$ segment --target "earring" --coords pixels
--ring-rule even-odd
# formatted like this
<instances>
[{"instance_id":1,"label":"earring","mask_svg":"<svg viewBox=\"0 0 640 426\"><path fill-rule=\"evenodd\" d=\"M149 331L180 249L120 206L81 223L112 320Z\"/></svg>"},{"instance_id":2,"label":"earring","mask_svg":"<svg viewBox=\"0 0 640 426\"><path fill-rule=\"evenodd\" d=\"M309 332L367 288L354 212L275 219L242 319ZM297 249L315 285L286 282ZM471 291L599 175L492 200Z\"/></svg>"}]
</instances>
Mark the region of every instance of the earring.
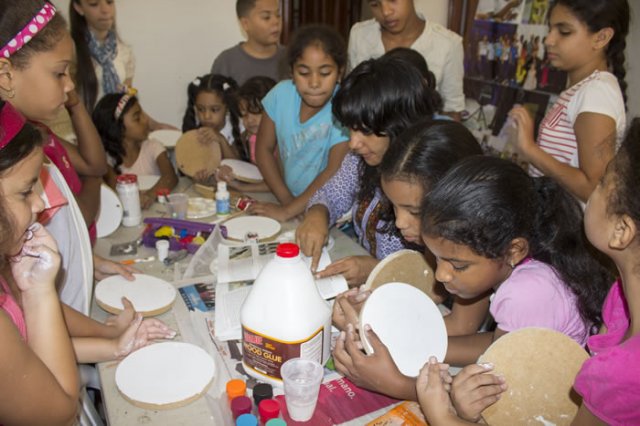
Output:
<instances>
[{"instance_id":1,"label":"earring","mask_svg":"<svg viewBox=\"0 0 640 426\"><path fill-rule=\"evenodd\" d=\"M6 94L7 98L12 99L15 97L15 90L13 88L7 91L6 90Z\"/></svg>"},{"instance_id":2,"label":"earring","mask_svg":"<svg viewBox=\"0 0 640 426\"><path fill-rule=\"evenodd\" d=\"M513 261L514 260L510 260L509 264L512 269L516 268L515 267L515 265Z\"/></svg>"}]
</instances>

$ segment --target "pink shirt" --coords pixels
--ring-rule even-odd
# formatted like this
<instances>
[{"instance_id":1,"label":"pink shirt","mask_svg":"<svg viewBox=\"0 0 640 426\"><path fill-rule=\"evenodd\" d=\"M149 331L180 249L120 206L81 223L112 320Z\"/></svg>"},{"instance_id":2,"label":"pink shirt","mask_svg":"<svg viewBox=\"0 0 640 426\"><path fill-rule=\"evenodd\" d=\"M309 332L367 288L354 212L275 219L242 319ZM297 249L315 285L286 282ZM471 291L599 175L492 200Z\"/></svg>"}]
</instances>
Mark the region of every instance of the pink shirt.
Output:
<instances>
[{"instance_id":1,"label":"pink shirt","mask_svg":"<svg viewBox=\"0 0 640 426\"><path fill-rule=\"evenodd\" d=\"M585 362L576 378L574 388L583 398L583 402L590 411L601 420L611 425L640 425L640 335L636 334L623 342L621 342L630 325L630 316L622 285L618 279L613 285L604 303L602 313L607 332L589 337L588 346L594 356Z\"/></svg>"},{"instance_id":2,"label":"pink shirt","mask_svg":"<svg viewBox=\"0 0 640 426\"><path fill-rule=\"evenodd\" d=\"M556 330L570 337L584 347L588 337L588 328L580 316L575 295L571 291L564 283L552 267L542 262L532 259L527 259L515 267L508 279L501 284L492 297L490 311L497 324L498 329L509 332L528 327L541 327Z\"/></svg>"},{"instance_id":3,"label":"pink shirt","mask_svg":"<svg viewBox=\"0 0 640 426\"><path fill-rule=\"evenodd\" d=\"M0 295L0 306L7 314L16 326L25 342L27 341L27 333L25 319L22 310L13 297L10 289L8 285L2 277L0 277L0 284L2 287L3 291Z\"/></svg>"}]
</instances>

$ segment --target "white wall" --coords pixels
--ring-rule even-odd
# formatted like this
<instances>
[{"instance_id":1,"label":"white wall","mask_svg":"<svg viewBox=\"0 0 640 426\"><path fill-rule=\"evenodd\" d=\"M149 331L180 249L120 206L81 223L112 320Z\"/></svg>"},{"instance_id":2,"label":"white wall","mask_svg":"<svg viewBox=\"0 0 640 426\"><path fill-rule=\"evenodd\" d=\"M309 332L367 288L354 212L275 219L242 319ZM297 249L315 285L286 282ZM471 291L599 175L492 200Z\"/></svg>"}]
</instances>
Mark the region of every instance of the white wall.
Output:
<instances>
[{"instance_id":1,"label":"white wall","mask_svg":"<svg viewBox=\"0 0 640 426\"><path fill-rule=\"evenodd\" d=\"M197 76L208 73L214 58L219 52L243 39L236 17L234 0L120 0L116 2L117 12L117 24L119 35L124 41L132 46L136 57L136 71L133 83L138 90L143 108L157 120L170 123L180 127L187 100L186 91L188 83ZM68 17L69 0L53 0L54 4Z\"/></svg>"}]
</instances>

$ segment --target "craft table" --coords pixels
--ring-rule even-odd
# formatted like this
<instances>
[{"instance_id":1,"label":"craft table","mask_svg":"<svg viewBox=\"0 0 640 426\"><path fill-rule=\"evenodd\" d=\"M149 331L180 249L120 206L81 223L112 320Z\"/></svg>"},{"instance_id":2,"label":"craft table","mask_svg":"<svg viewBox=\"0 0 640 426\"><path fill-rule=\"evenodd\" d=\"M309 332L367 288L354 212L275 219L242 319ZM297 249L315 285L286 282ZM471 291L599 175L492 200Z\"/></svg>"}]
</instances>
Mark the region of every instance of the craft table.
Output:
<instances>
[{"instance_id":1,"label":"craft table","mask_svg":"<svg viewBox=\"0 0 640 426\"><path fill-rule=\"evenodd\" d=\"M157 317L163 321L178 332L176 339L201 346L211 354L216 362L216 374L213 385L203 397L184 407L166 410L150 410L137 407L126 401L120 394L115 385L115 373L118 361L101 363L97 366L102 388L102 393L108 424L120 426L148 424L161 425L233 425L223 392L225 384L230 378L224 368L218 352L211 341L205 343L195 331L190 314L179 294L171 310ZM138 263L134 266L143 272L166 280L179 286L182 273L189 262L191 255L174 266L167 267L158 260ZM112 235L98 240L95 249L96 254L119 261L125 257L110 257L110 245L137 240L145 227L141 225L133 228L121 227ZM334 228L330 234L334 239L334 244L330 252L331 258L335 260L346 256L367 254L364 249L340 231ZM346 424L360 425L379 416L391 407L388 407L352 421ZM166 213L163 205L155 204L143 214L147 217L161 216ZM103 321L108 314L97 306L94 298L91 309L92 318ZM183 191L195 195L189 180L182 177L176 191ZM140 258L155 255L155 249L140 246L135 257ZM295 229L296 221L283 224L282 231ZM264 199L265 194L251 194Z\"/></svg>"}]
</instances>

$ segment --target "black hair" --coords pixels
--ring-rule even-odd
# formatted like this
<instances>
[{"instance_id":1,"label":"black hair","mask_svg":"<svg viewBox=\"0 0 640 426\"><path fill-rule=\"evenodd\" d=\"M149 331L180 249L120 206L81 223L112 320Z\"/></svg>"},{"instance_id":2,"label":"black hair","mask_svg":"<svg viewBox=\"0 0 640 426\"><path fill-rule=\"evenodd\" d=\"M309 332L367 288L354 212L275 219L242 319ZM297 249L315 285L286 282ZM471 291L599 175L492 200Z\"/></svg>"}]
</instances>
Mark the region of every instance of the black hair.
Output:
<instances>
[{"instance_id":1,"label":"black hair","mask_svg":"<svg viewBox=\"0 0 640 426\"><path fill-rule=\"evenodd\" d=\"M76 56L76 67L74 79L77 86L77 90L87 110L91 112L96 104L98 89L98 81L86 38L89 32L88 24L85 17L78 13L73 4L80 4L80 0L70 0L69 7L70 33L74 41Z\"/></svg>"},{"instance_id":2,"label":"black hair","mask_svg":"<svg viewBox=\"0 0 640 426\"><path fill-rule=\"evenodd\" d=\"M236 3L236 12L238 19L242 18L249 14L251 10L255 7L256 3L256 0L237 0Z\"/></svg>"},{"instance_id":3,"label":"black hair","mask_svg":"<svg viewBox=\"0 0 640 426\"><path fill-rule=\"evenodd\" d=\"M640 169L638 166L640 163L640 118L635 117L631 123L620 148L609 167L613 172L615 190L610 194L607 209L609 214L620 215L628 215L640 226L640 197L638 197L637 191L640 186Z\"/></svg>"},{"instance_id":4,"label":"black hair","mask_svg":"<svg viewBox=\"0 0 640 426\"><path fill-rule=\"evenodd\" d=\"M332 101L333 114L342 125L350 129L380 136L389 136L391 145L398 135L413 124L423 119L432 117L437 110L434 100L434 93L417 69L401 58L383 56L377 59L370 59L362 62L348 74L341 84ZM360 166L360 179L361 185L356 199L361 202L372 199L379 184L379 172L377 167L368 165L362 160Z\"/></svg>"},{"instance_id":5,"label":"black hair","mask_svg":"<svg viewBox=\"0 0 640 426\"><path fill-rule=\"evenodd\" d=\"M607 47L606 52L607 62L612 72L617 78L626 105L627 97L626 90L628 85L625 80L626 75L625 64L625 60L626 38L629 32L630 10L627 0L555 0L550 11L557 5L562 5L566 7L594 33L609 27L613 29L614 34Z\"/></svg>"},{"instance_id":6,"label":"black hair","mask_svg":"<svg viewBox=\"0 0 640 426\"><path fill-rule=\"evenodd\" d=\"M562 280L576 296L579 312L584 322L597 326L601 324L601 307L614 276L597 258L596 251L589 243L584 232L582 209L578 201L556 182L548 177L532 178L519 166L507 160L480 156L463 159L440 180L426 197L422 207L422 231L424 235L443 238L454 243L463 245L479 255L491 259L499 259L507 256L513 238L525 238L528 242L530 256L551 266Z\"/></svg>"},{"instance_id":7,"label":"black hair","mask_svg":"<svg viewBox=\"0 0 640 426\"><path fill-rule=\"evenodd\" d=\"M120 167L123 161L125 150L123 143L125 131L124 120L124 116L134 105L138 104L138 100L134 95L130 98L122 109L121 113L117 120L115 117L115 111L117 106L124 94L113 93L105 95L98 101L92 114L92 118L95 126L100 136L106 152L113 158L114 162L113 167L117 174L121 173Z\"/></svg>"},{"instance_id":8,"label":"black hair","mask_svg":"<svg viewBox=\"0 0 640 426\"><path fill-rule=\"evenodd\" d=\"M20 30L24 28L44 6L47 2L40 0L0 0L0 40L0 45L4 46L10 42ZM35 53L50 51L63 38L66 33L66 22L58 11L52 18L32 39L19 50L10 57L11 62L14 67L21 69L26 67L31 56Z\"/></svg>"},{"instance_id":9,"label":"black hair","mask_svg":"<svg viewBox=\"0 0 640 426\"><path fill-rule=\"evenodd\" d=\"M438 95L436 101L438 106L437 110L439 111L442 107L442 101L441 97L437 91L437 83L435 75L429 70L427 62L423 55L411 48L403 47L397 47L386 52L383 56L391 57L395 57L403 59L410 63L418 69L423 77L427 82L430 88L435 91L434 96Z\"/></svg>"},{"instance_id":10,"label":"black hair","mask_svg":"<svg viewBox=\"0 0 640 426\"><path fill-rule=\"evenodd\" d=\"M312 24L310 25L304 25L298 28L294 34L287 51L288 64L291 70L296 62L302 55L305 49L310 46L318 46L329 56L334 60L340 71L345 69L347 58L346 44L342 36L334 29L326 25Z\"/></svg>"},{"instance_id":11,"label":"black hair","mask_svg":"<svg viewBox=\"0 0 640 426\"><path fill-rule=\"evenodd\" d=\"M463 158L476 155L482 155L482 150L476 139L466 127L460 123L450 120L436 120L426 119L410 127L400 135L389 148L385 154L381 163L378 167L381 176L385 181L398 180L419 184L422 189L423 197L428 194L434 184L438 182L450 168ZM386 231L399 234L394 225L395 219L394 209L386 198L380 218L387 223Z\"/></svg>"},{"instance_id":12,"label":"black hair","mask_svg":"<svg viewBox=\"0 0 640 426\"><path fill-rule=\"evenodd\" d=\"M30 123L26 122L23 127L10 142L4 147L0 149L0 177L3 177L7 171L26 158L38 147L43 146L44 138L41 129ZM6 209L4 201L4 194L0 193L0 251L10 246L14 228L13 217ZM5 265L6 257L9 253L0 252L0 269ZM5 101L0 100L0 111L4 107ZM4 129L0 128L0 138L3 138Z\"/></svg>"},{"instance_id":13,"label":"black hair","mask_svg":"<svg viewBox=\"0 0 640 426\"><path fill-rule=\"evenodd\" d=\"M226 107L232 127L232 133L234 140L228 142L231 144L240 143L240 132L239 117L240 117L237 99L237 94L238 86L236 82L233 78L224 76L219 74L207 74L193 80L188 87L188 101L183 120L182 131L185 132L199 127L196 114L195 105L196 99L199 93L204 92L209 92L214 93L219 96Z\"/></svg>"},{"instance_id":14,"label":"black hair","mask_svg":"<svg viewBox=\"0 0 640 426\"><path fill-rule=\"evenodd\" d=\"M237 96L238 100L244 100L247 104L247 111L253 114L259 114L263 112L262 100L271 89L276 85L276 81L269 77L263 76L254 76L249 79L238 88Z\"/></svg>"}]
</instances>

